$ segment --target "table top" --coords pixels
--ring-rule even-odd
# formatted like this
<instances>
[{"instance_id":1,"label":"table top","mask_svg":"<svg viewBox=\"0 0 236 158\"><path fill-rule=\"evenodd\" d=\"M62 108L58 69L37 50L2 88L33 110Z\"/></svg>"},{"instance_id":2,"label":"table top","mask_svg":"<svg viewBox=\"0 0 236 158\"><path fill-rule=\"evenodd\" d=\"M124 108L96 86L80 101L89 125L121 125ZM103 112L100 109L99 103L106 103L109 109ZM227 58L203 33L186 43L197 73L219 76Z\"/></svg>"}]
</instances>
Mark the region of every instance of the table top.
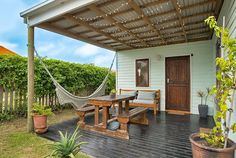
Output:
<instances>
[{"instance_id":1,"label":"table top","mask_svg":"<svg viewBox=\"0 0 236 158\"><path fill-rule=\"evenodd\" d=\"M99 101L112 102L116 102L125 100L129 100L134 99L135 96L129 95L117 95L114 97L112 97L109 95L105 96L103 96L91 98L90 97L89 101Z\"/></svg>"}]
</instances>

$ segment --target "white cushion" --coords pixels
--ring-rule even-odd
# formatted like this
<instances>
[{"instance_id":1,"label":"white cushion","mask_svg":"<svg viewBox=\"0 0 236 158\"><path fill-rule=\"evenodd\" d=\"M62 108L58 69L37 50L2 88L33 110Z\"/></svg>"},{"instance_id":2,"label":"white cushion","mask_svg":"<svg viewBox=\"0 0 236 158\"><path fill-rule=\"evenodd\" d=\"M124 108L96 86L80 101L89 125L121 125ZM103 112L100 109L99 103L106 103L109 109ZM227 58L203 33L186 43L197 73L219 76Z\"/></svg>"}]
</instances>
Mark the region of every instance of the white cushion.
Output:
<instances>
[{"instance_id":1,"label":"white cushion","mask_svg":"<svg viewBox=\"0 0 236 158\"><path fill-rule=\"evenodd\" d=\"M152 100L152 102L155 98L155 94L157 93L153 92L147 92L139 91L138 94L137 99L140 100Z\"/></svg>"},{"instance_id":2,"label":"white cushion","mask_svg":"<svg viewBox=\"0 0 236 158\"><path fill-rule=\"evenodd\" d=\"M121 94L125 95L136 96L137 92L138 91L130 91L126 92L128 91L124 91L122 92L121 90Z\"/></svg>"},{"instance_id":3,"label":"white cushion","mask_svg":"<svg viewBox=\"0 0 236 158\"><path fill-rule=\"evenodd\" d=\"M146 104L154 104L154 100L143 100L135 99L134 98L133 103Z\"/></svg>"}]
</instances>

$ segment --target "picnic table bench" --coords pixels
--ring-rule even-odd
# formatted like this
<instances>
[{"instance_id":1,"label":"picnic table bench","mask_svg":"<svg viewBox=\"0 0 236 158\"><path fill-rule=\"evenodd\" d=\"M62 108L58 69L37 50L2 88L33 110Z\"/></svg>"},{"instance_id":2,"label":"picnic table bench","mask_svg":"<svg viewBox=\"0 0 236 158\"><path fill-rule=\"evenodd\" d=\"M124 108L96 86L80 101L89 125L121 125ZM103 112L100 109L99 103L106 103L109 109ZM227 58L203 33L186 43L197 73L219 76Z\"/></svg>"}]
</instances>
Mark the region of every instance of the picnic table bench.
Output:
<instances>
[{"instance_id":1,"label":"picnic table bench","mask_svg":"<svg viewBox=\"0 0 236 158\"><path fill-rule=\"evenodd\" d=\"M89 100L88 104L93 106L86 107L81 109L77 111L78 117L79 115L79 120L78 124L80 128L91 131L97 132L105 135L127 139L129 139L129 135L127 125L128 127L128 123L136 123L148 125L148 121L146 115L147 108L142 107L138 107L131 110L129 110L129 102L135 98L135 96L129 95L117 95L113 98L109 96L107 96L97 97L89 99ZM89 112L94 112L94 125L89 125L84 122L85 114ZM117 120L118 120L120 124L120 129L114 131L107 129L107 125L111 122ZM114 104L118 105L118 116L111 118L110 119L109 112L109 108ZM102 122L100 122L99 115L99 111L102 111ZM122 108L123 102L125 102L125 110Z\"/></svg>"},{"instance_id":2,"label":"picnic table bench","mask_svg":"<svg viewBox=\"0 0 236 158\"><path fill-rule=\"evenodd\" d=\"M124 132L128 132L128 124L129 122L134 123L148 125L148 120L146 116L146 112L148 109L149 108L141 107L137 107L131 110L127 113L126 112L119 115L118 116L118 120L120 123L120 129L126 131Z\"/></svg>"}]
</instances>

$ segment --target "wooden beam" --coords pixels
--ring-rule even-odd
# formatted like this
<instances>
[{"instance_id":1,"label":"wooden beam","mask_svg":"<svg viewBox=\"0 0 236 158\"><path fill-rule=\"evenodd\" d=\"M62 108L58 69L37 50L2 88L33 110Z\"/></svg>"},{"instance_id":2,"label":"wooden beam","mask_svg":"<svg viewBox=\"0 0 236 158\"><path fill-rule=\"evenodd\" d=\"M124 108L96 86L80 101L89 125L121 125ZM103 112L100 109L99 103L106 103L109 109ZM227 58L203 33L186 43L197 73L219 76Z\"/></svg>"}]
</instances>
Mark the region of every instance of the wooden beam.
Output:
<instances>
[{"instance_id":1,"label":"wooden beam","mask_svg":"<svg viewBox=\"0 0 236 158\"><path fill-rule=\"evenodd\" d=\"M28 100L27 117L27 130L28 132L32 132L34 128L33 127L33 121L31 113L32 113L32 109L34 101L34 27L28 27L28 82L27 86L28 96Z\"/></svg>"},{"instance_id":2,"label":"wooden beam","mask_svg":"<svg viewBox=\"0 0 236 158\"><path fill-rule=\"evenodd\" d=\"M83 35L81 35L75 34L69 31L65 30L62 28L60 28L56 26L54 26L48 23L43 23L45 24L40 24L39 27L50 31L55 32L59 34L65 35L72 38L88 43L104 48L111 50L114 50L114 48L110 47L110 46L99 43L98 42Z\"/></svg>"},{"instance_id":3,"label":"wooden beam","mask_svg":"<svg viewBox=\"0 0 236 158\"><path fill-rule=\"evenodd\" d=\"M101 34L96 34L97 35L87 36L88 38L97 38L97 37L101 37L105 35L101 35ZM106 37L106 36L105 36ZM106 39L107 39L107 38Z\"/></svg>"},{"instance_id":4,"label":"wooden beam","mask_svg":"<svg viewBox=\"0 0 236 158\"><path fill-rule=\"evenodd\" d=\"M180 8L178 3L177 0L171 0L174 7L176 11L176 13L179 19L179 23L181 24L183 32L185 37L185 41L187 42L187 36L184 26L184 22L182 18L181 8Z\"/></svg>"},{"instance_id":5,"label":"wooden beam","mask_svg":"<svg viewBox=\"0 0 236 158\"><path fill-rule=\"evenodd\" d=\"M123 31L126 31L127 33L135 38L140 41L140 43L144 44L142 45L147 45L147 43L141 40L137 35L133 33L125 27L120 23L117 23L117 21L112 18L112 17L108 15L109 16L104 16L104 20L105 19L110 22L113 23L115 23L115 25ZM99 15L103 15L106 13L104 12L98 8L93 4L89 6L90 9L94 11Z\"/></svg>"},{"instance_id":6,"label":"wooden beam","mask_svg":"<svg viewBox=\"0 0 236 158\"><path fill-rule=\"evenodd\" d=\"M130 7L134 9L135 10L137 14L141 16L145 23L147 23L150 28L153 28L151 29L159 35L157 36L160 36L163 42L167 44L165 40L162 36L160 32L159 33L159 29L158 31L155 26L144 13L142 10L134 1L130 0L128 2Z\"/></svg>"},{"instance_id":7,"label":"wooden beam","mask_svg":"<svg viewBox=\"0 0 236 158\"><path fill-rule=\"evenodd\" d=\"M83 21L79 19L77 19L72 16L68 15L64 15L65 18L69 21L73 22L73 23L82 25L93 31L97 32L105 36L109 37L109 38L124 44L125 45L127 45L127 46L132 48L134 46L128 45L126 43L113 37L109 34L104 32L99 29L96 28L92 26L87 22Z\"/></svg>"}]
</instances>

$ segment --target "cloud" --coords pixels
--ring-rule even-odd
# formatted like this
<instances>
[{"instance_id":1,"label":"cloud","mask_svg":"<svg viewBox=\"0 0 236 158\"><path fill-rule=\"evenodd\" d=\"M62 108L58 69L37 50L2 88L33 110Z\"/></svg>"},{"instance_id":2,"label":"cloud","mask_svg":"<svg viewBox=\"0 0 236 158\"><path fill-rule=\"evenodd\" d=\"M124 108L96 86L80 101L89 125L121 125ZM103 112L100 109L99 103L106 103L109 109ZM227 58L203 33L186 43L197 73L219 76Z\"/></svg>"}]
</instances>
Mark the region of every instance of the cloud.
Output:
<instances>
[{"instance_id":1,"label":"cloud","mask_svg":"<svg viewBox=\"0 0 236 158\"><path fill-rule=\"evenodd\" d=\"M115 54L115 52L111 51L107 51L105 54L105 52L102 54L94 57L93 63L97 66L106 67L110 67L111 64L114 56ZM114 63L113 67L113 69L115 65Z\"/></svg>"},{"instance_id":2,"label":"cloud","mask_svg":"<svg viewBox=\"0 0 236 158\"><path fill-rule=\"evenodd\" d=\"M76 55L84 58L87 57L93 56L99 53L99 47L89 44L85 44L82 46L77 48L74 53Z\"/></svg>"},{"instance_id":3,"label":"cloud","mask_svg":"<svg viewBox=\"0 0 236 158\"><path fill-rule=\"evenodd\" d=\"M112 61L114 52L103 49L96 46L73 39L58 34L43 30L44 29L35 28L35 46L40 56L62 60L72 62L85 64L86 63L93 63L98 66L109 67ZM20 54L20 55L27 56L27 26L23 23L23 19L19 16L20 12L21 12L43 0L7 0L1 1L0 10L0 23L1 27L0 32L0 44Z\"/></svg>"},{"instance_id":4,"label":"cloud","mask_svg":"<svg viewBox=\"0 0 236 158\"><path fill-rule=\"evenodd\" d=\"M0 45L5 47L11 50L16 50L16 49L18 46L18 44L14 43L7 42L1 41L0 40Z\"/></svg>"}]
</instances>

